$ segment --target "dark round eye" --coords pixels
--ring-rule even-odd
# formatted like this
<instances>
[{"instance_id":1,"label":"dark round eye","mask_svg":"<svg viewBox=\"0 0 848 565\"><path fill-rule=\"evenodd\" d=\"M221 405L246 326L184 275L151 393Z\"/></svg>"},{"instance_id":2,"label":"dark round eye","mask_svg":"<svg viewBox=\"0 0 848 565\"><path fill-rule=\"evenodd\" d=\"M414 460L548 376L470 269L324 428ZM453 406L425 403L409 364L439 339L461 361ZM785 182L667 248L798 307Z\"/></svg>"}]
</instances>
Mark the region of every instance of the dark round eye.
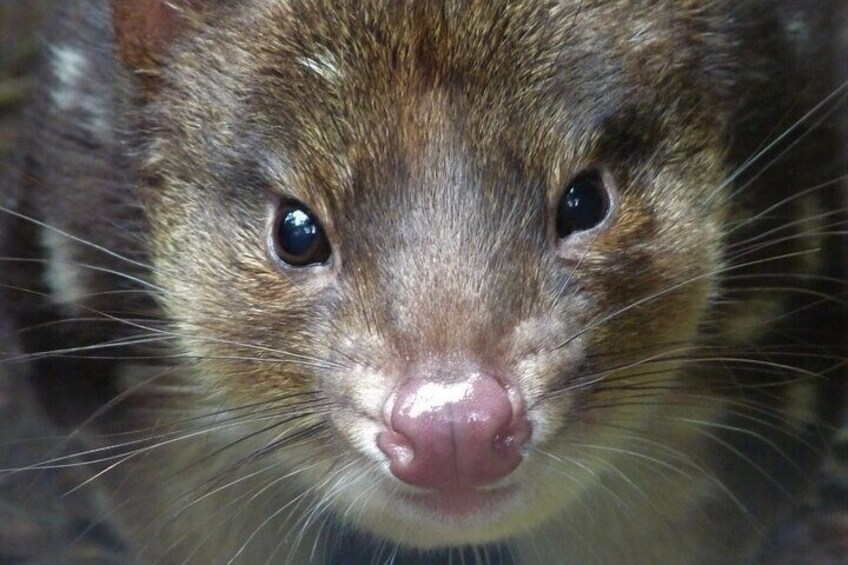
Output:
<instances>
[{"instance_id":1,"label":"dark round eye","mask_svg":"<svg viewBox=\"0 0 848 565\"><path fill-rule=\"evenodd\" d=\"M603 222L609 212L609 196L600 173L594 170L581 172L571 181L562 196L557 209L556 226L558 238L565 238L573 233L592 229Z\"/></svg>"},{"instance_id":2,"label":"dark round eye","mask_svg":"<svg viewBox=\"0 0 848 565\"><path fill-rule=\"evenodd\" d=\"M311 211L303 204L293 201L283 202L278 210L275 222L273 237L275 252L282 261L292 266L298 267L325 263L330 258L331 252L330 244L322 227Z\"/></svg>"}]
</instances>

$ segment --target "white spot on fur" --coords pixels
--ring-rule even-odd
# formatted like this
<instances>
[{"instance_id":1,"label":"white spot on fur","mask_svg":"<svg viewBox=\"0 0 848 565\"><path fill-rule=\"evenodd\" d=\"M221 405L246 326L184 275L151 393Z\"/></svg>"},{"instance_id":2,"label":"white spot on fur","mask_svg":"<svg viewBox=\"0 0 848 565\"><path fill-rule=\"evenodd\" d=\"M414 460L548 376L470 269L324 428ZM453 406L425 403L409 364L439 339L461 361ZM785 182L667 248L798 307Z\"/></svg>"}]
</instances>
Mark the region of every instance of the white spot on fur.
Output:
<instances>
[{"instance_id":1,"label":"white spot on fur","mask_svg":"<svg viewBox=\"0 0 848 565\"><path fill-rule=\"evenodd\" d=\"M799 382L789 387L786 392L786 404L784 410L787 417L798 424L811 424L818 421L818 391L814 383L808 382Z\"/></svg>"},{"instance_id":2,"label":"white spot on fur","mask_svg":"<svg viewBox=\"0 0 848 565\"><path fill-rule=\"evenodd\" d=\"M809 24L803 16L799 15L794 15L786 24L786 31L795 48L797 53L802 57L809 55L813 36Z\"/></svg>"},{"instance_id":3,"label":"white spot on fur","mask_svg":"<svg viewBox=\"0 0 848 565\"><path fill-rule=\"evenodd\" d=\"M89 61L80 50L67 46L57 46L52 49L52 68L57 81L57 86L52 93L54 103L61 109L68 110L78 104L80 86L90 67Z\"/></svg>"},{"instance_id":4,"label":"white spot on fur","mask_svg":"<svg viewBox=\"0 0 848 565\"><path fill-rule=\"evenodd\" d=\"M44 275L44 281L54 299L65 312L74 312L75 308L86 294L84 282L84 274L74 257L71 241L67 237L48 228L44 228L41 232L42 245L47 251L47 260Z\"/></svg>"},{"instance_id":5,"label":"white spot on fur","mask_svg":"<svg viewBox=\"0 0 848 565\"><path fill-rule=\"evenodd\" d=\"M325 51L310 57L302 57L298 59L298 63L304 66L329 82L336 83L342 80L344 76L337 59L332 53Z\"/></svg>"},{"instance_id":6,"label":"white spot on fur","mask_svg":"<svg viewBox=\"0 0 848 565\"><path fill-rule=\"evenodd\" d=\"M749 344L758 340L770 329L770 321L780 316L782 304L779 299L763 298L746 300L729 316L725 323L725 335L730 342L736 344Z\"/></svg>"},{"instance_id":7,"label":"white spot on fur","mask_svg":"<svg viewBox=\"0 0 848 565\"><path fill-rule=\"evenodd\" d=\"M65 45L52 47L52 70L56 79L51 94L52 100L58 110L64 112L72 112L78 114L78 119L77 123L94 133L100 133L108 131L108 122L105 116L106 104L102 97L92 91L92 63L80 48Z\"/></svg>"}]
</instances>

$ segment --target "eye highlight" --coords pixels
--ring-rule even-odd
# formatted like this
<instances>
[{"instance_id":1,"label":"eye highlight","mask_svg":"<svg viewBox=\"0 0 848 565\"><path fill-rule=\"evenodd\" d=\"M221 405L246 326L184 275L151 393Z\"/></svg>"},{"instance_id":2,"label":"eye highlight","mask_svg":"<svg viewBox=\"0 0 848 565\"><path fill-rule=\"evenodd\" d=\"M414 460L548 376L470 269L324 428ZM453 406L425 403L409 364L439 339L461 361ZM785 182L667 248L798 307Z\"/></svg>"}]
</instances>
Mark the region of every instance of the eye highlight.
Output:
<instances>
[{"instance_id":1,"label":"eye highlight","mask_svg":"<svg viewBox=\"0 0 848 565\"><path fill-rule=\"evenodd\" d=\"M563 193L557 207L556 224L557 237L561 239L565 238L576 232L587 231L601 224L608 215L610 207L610 199L608 190L599 171L595 170L586 170L573 178Z\"/></svg>"},{"instance_id":2,"label":"eye highlight","mask_svg":"<svg viewBox=\"0 0 848 565\"><path fill-rule=\"evenodd\" d=\"M293 267L301 267L324 264L328 261L331 255L331 247L323 228L311 210L302 203L295 201L285 201L280 205L275 216L272 235L274 252L281 261Z\"/></svg>"}]
</instances>

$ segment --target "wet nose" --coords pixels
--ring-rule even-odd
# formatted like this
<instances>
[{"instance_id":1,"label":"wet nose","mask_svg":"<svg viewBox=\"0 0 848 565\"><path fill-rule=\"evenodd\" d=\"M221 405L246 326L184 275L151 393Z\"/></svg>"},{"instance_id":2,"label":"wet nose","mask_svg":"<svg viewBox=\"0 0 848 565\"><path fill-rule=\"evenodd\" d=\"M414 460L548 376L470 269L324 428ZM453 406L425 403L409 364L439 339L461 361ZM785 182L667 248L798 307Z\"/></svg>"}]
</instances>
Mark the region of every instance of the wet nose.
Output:
<instances>
[{"instance_id":1,"label":"wet nose","mask_svg":"<svg viewBox=\"0 0 848 565\"><path fill-rule=\"evenodd\" d=\"M391 472L402 481L415 486L441 490L468 489L491 483L510 475L521 462L521 449L530 438L531 428L520 406L516 411L516 400L499 381L488 375L476 374L467 380L446 382L417 378L406 380L389 401L386 412L390 415L386 430L378 436L378 446L389 459Z\"/></svg>"}]
</instances>

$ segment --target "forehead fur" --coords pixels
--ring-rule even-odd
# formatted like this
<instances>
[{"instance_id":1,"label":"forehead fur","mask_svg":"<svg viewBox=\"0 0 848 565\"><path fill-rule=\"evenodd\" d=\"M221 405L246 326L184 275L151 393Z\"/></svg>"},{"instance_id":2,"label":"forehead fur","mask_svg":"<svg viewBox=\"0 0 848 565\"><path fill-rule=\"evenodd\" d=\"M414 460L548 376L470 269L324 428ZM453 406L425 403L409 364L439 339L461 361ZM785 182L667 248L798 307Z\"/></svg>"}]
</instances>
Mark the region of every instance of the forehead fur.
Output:
<instances>
[{"instance_id":1,"label":"forehead fur","mask_svg":"<svg viewBox=\"0 0 848 565\"><path fill-rule=\"evenodd\" d=\"M204 89L202 101L189 95L177 104L205 122L207 134L234 135L263 128L281 152L314 164L333 158L321 168L347 173L358 157L378 155L411 140L397 139L385 124L409 122L408 132L422 128L434 113L415 113L436 97L440 102L438 119L462 126L475 147L495 145L533 162L586 154L606 128L627 129L638 137L667 136L684 120L688 133L713 129L722 118L715 110L722 82L720 49L706 41L723 41L703 2L671 2L559 1L541 2L486 0L462 2L426 2L371 0L351 2L257 0L251 10L223 9L214 25L200 32L177 57L182 90ZM558 163L538 162L541 168L555 169ZM214 44L227 46L227 53L206 47Z\"/></svg>"}]
</instances>

